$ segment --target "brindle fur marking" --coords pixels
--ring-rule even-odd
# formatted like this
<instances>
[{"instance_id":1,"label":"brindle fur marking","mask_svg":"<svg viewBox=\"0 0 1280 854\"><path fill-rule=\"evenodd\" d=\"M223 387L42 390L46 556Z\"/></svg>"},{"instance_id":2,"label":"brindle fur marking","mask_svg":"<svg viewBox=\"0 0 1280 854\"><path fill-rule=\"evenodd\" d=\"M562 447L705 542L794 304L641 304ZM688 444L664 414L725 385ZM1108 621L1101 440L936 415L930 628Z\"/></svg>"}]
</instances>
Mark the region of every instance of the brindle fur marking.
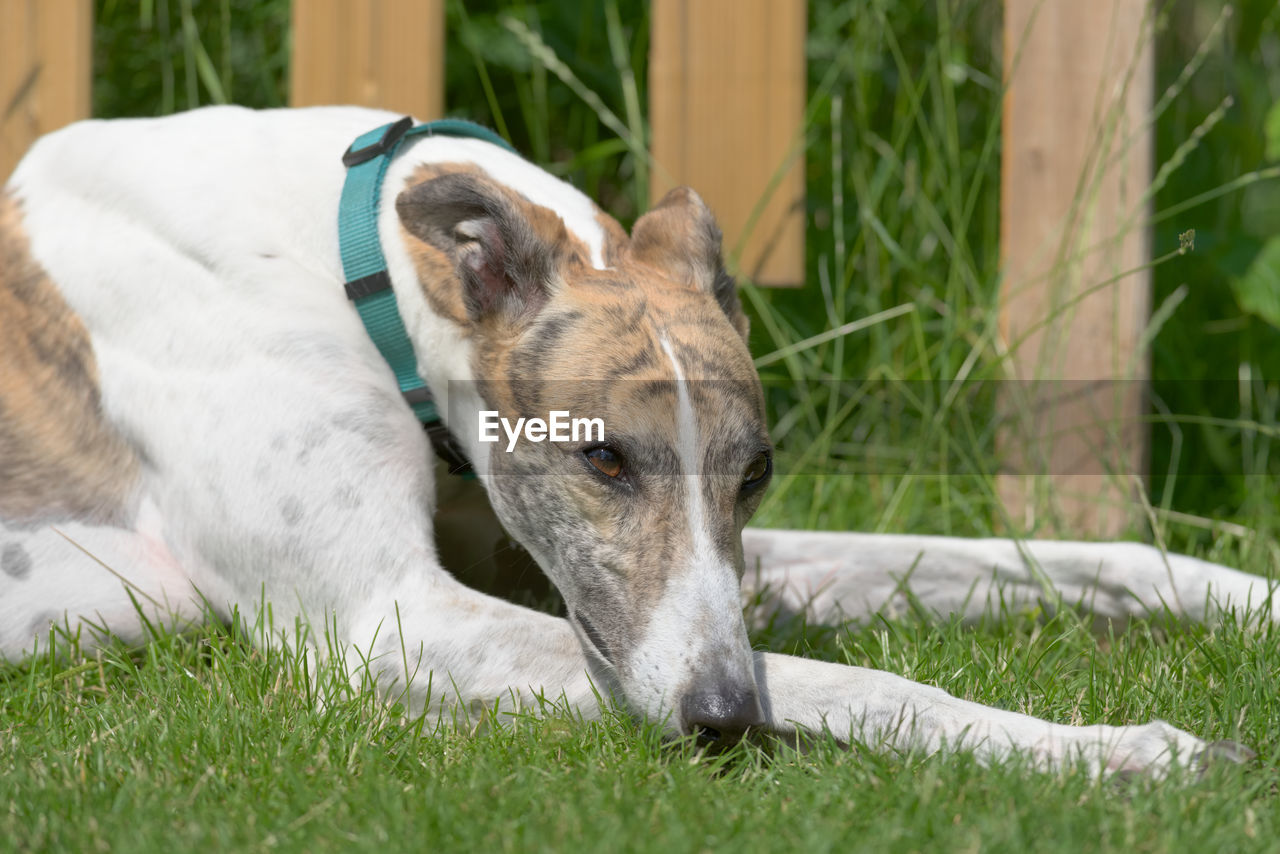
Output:
<instances>
[{"instance_id":1,"label":"brindle fur marking","mask_svg":"<svg viewBox=\"0 0 1280 854\"><path fill-rule=\"evenodd\" d=\"M636 261L653 266L679 281L691 283L709 283L711 292L742 338L746 339L748 332L747 320L741 309L734 279L725 272L721 251L722 234L710 210L696 192L687 187L678 187L669 192L650 212L638 220L632 233L631 254Z\"/></svg>"},{"instance_id":2,"label":"brindle fur marking","mask_svg":"<svg viewBox=\"0 0 1280 854\"><path fill-rule=\"evenodd\" d=\"M73 517L106 522L122 522L127 499L138 476L139 463L135 454L103 417L95 358L86 328L30 254L17 201L0 194L0 517L21 522Z\"/></svg>"},{"instance_id":3,"label":"brindle fur marking","mask_svg":"<svg viewBox=\"0 0 1280 854\"><path fill-rule=\"evenodd\" d=\"M406 184L406 199L413 190L442 177L458 175L474 176L479 187L494 199L509 206L511 210L529 229L531 237L550 249L551 256L567 266L584 267L590 254L585 244L566 230L562 221L553 211L531 202L516 192L489 179L483 169L476 164L462 162L427 164L416 169ZM440 233L427 240L409 233L402 225L404 239L414 263L425 296L434 310L464 328L468 325L469 310L464 290L457 274L457 263L452 256L453 234Z\"/></svg>"},{"instance_id":4,"label":"brindle fur marking","mask_svg":"<svg viewBox=\"0 0 1280 854\"><path fill-rule=\"evenodd\" d=\"M607 660L618 650L634 649L645 632L648 617L668 587L670 575L694 549L689 527L666 524L666 520L689 518L689 486L701 490L708 517L724 522L712 532L713 541L744 570L738 531L756 502L739 503L743 446L767 448L760 386L744 342L748 326L720 257L719 234L709 210L692 190L677 190L637 222L632 243L621 227L601 212L596 221L605 222L607 270L589 267L585 247L575 246L557 215L484 178L470 165L447 164L418 169L400 204L408 244L423 286L434 306L446 302L441 289L455 293L478 285L460 283L449 265L458 255L453 220L440 212L452 204L467 219L483 208L500 226L484 238L498 255L520 246L521 265L501 264L522 305L484 310L455 300L446 315L468 328L477 344L475 369L485 401L505 417L544 417L554 409L603 416L609 441L625 447L634 462L627 488L643 494L644 501L605 500L591 476L565 479L537 473L561 470L563 463L553 458L578 449L547 443L535 451L545 466L496 454L492 472L506 481L503 498L526 524L532 550L548 554L573 542L583 551L570 562L599 568L566 593L577 621ZM687 484L670 442L677 433L677 383L669 360L656 357L666 339L686 366L697 403L725 416L726 429L706 438L697 484ZM490 194L487 204L453 201L459 190ZM449 175L474 175L480 183L451 181ZM739 338L722 336L727 316ZM417 209L404 202L413 197L424 200Z\"/></svg>"},{"instance_id":5,"label":"brindle fur marking","mask_svg":"<svg viewBox=\"0 0 1280 854\"><path fill-rule=\"evenodd\" d=\"M439 563L449 544L432 536L429 448L343 296L333 220L342 189L336 157L355 136L396 116L354 108L259 112L215 107L181 116L73 126L36 145L14 175L25 223L11 202L0 208L0 389L4 428L3 467L25 464L37 514L113 491L88 475L123 457L120 492L136 495L129 529L72 519L58 528L82 538L122 574L106 573L47 526L10 525L12 508L32 495L0 471L0 659L23 659L53 620L71 631L88 621L143 643L134 589L168 608L199 600L224 617L269 613L277 629L323 619L334 664L415 712L527 709L545 695L591 718L605 694L676 733L728 743L758 728L788 740L828 732L869 748L902 751L972 748L982 762L1027 754L1047 767L1163 771L1214 748L1169 725L1071 727L976 704L888 673L751 650L739 597L765 595L814 619L872 616L910 594L912 607L979 618L990 604L1033 607L1051 600L1045 579L1065 598L1117 618L1174 606L1191 619L1212 619L1222 606L1268 605L1279 597L1267 579L1142 546L753 530L737 536L764 484L742 476L767 439L741 311L726 286L710 214L694 193L679 190L638 222L631 242L583 195L515 156L472 141L437 139L427 154L480 167L434 166L412 179L423 159L391 163L390 195L441 182L394 228L398 205L378 221L387 262L429 386L496 378L448 397L459 438L484 410L544 416L550 407L603 418L623 468L594 468L589 444L518 441L511 454L468 441L492 510L564 595L569 621L516 606L466 588ZM147 452L144 491L133 459L98 415L99 399ZM193 383L182 363L220 372L225 348L238 348L252 369ZM21 225L57 290L31 265ZM448 508L435 521L475 545L472 526L453 531ZM260 312L243 285L281 310ZM260 359L281 361L282 375L256 370ZM154 378L165 397L132 392ZM192 290L159 286L193 275ZM261 641L272 646L296 639L272 632ZM295 333L315 344L281 345ZM141 232L116 232L128 220Z\"/></svg>"}]
</instances>

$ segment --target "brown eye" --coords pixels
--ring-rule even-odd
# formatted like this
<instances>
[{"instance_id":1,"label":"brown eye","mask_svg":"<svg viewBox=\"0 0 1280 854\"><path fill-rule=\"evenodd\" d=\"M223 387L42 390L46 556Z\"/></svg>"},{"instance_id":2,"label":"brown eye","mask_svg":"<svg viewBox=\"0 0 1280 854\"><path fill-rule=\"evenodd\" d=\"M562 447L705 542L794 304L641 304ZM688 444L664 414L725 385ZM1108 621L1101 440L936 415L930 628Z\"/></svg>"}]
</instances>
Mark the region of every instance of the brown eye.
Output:
<instances>
[{"instance_id":1,"label":"brown eye","mask_svg":"<svg viewBox=\"0 0 1280 854\"><path fill-rule=\"evenodd\" d=\"M596 469L609 478L617 478L622 474L624 466L623 456L609 447L596 447L584 452L587 459Z\"/></svg>"},{"instance_id":2,"label":"brown eye","mask_svg":"<svg viewBox=\"0 0 1280 854\"><path fill-rule=\"evenodd\" d=\"M747 489L757 486L767 478L771 472L771 457L762 451L754 457L744 470L743 477L743 488Z\"/></svg>"}]
</instances>

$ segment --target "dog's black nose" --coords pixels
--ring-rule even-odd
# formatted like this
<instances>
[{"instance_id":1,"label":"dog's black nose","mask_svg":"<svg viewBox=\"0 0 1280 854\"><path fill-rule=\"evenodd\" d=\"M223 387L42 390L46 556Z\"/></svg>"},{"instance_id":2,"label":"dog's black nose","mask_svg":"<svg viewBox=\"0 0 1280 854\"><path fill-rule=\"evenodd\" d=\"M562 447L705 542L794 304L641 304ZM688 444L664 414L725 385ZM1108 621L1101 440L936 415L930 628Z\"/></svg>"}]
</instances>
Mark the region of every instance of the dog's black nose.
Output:
<instances>
[{"instance_id":1,"label":"dog's black nose","mask_svg":"<svg viewBox=\"0 0 1280 854\"><path fill-rule=\"evenodd\" d=\"M686 730L697 737L700 742L708 746L727 747L737 743L750 727L757 727L763 724L763 715L756 692L737 689L693 693L685 696L681 703L681 710Z\"/></svg>"}]
</instances>

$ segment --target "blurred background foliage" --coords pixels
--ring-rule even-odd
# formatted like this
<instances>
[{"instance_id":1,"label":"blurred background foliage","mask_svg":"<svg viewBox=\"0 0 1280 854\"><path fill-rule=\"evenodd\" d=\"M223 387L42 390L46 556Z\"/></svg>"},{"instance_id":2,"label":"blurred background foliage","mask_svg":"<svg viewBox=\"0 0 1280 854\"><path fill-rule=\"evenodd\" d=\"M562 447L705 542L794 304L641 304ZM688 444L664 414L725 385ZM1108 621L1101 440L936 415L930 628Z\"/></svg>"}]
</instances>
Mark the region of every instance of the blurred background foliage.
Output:
<instances>
[{"instance_id":1,"label":"blurred background foliage","mask_svg":"<svg viewBox=\"0 0 1280 854\"><path fill-rule=\"evenodd\" d=\"M1000 4L982 0L810 0L808 145L808 283L797 291L744 288L757 356L883 309L910 304L911 314L775 362L762 372L783 385L771 414L781 443L816 451L826 461L860 456L897 474L806 485L799 505L776 496L778 511L793 524L844 525L833 505L875 508L865 526L983 533L993 518L990 400L980 399L937 435L938 404L956 375L995 376L1000 357L992 342L999 256ZM1157 508L1189 519L1229 518L1275 534L1280 516L1279 463L1272 451L1280 392L1280 105L1280 2L1243 0L1227 8L1214 0L1175 0L1158 6L1157 96L1170 90L1173 99L1156 120L1156 167L1172 170L1155 200L1154 258L1178 248L1179 234L1195 229L1195 250L1155 267L1155 305L1171 310L1153 343L1153 406L1164 422L1153 427L1151 497ZM633 79L645 104L648 5L640 0L585 3L449 0L447 54L447 113L492 125L532 159L584 189L627 225L641 210L634 153L601 116L625 116L625 81ZM96 11L94 109L97 116L155 115L220 101L271 108L288 102L289 0L104 0ZM909 400L888 403L870 396L854 407L861 378L911 381ZM1180 528L1170 543L1192 551L1209 540L1207 523ZM530 52L530 32L564 65L559 67ZM904 490L903 471L952 474L915 480Z\"/></svg>"}]
</instances>

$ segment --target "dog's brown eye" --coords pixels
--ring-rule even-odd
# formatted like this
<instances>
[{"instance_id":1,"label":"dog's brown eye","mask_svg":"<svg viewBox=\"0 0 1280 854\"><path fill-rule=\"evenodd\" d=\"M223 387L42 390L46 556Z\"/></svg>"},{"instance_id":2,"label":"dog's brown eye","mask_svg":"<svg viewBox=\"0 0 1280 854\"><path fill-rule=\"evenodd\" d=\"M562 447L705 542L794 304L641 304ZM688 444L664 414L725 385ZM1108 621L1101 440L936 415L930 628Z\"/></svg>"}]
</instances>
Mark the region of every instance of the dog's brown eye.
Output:
<instances>
[{"instance_id":1,"label":"dog's brown eye","mask_svg":"<svg viewBox=\"0 0 1280 854\"><path fill-rule=\"evenodd\" d=\"M743 483L744 488L749 488L758 485L771 473L771 457L762 451L754 457L744 470Z\"/></svg>"},{"instance_id":2,"label":"dog's brown eye","mask_svg":"<svg viewBox=\"0 0 1280 854\"><path fill-rule=\"evenodd\" d=\"M585 452L587 459L595 468L608 477L617 478L622 474L624 466L621 454L607 447L597 447Z\"/></svg>"}]
</instances>

